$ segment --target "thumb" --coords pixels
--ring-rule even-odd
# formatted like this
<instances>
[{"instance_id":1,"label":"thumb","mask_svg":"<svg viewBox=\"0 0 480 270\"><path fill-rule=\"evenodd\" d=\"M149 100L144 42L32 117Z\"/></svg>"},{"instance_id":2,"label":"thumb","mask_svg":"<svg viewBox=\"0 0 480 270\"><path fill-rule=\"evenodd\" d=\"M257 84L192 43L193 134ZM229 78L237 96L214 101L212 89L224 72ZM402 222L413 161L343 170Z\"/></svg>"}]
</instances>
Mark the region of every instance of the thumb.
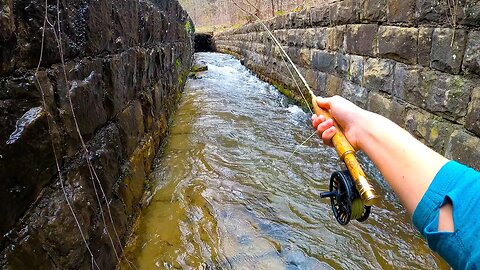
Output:
<instances>
[{"instance_id":1,"label":"thumb","mask_svg":"<svg viewBox=\"0 0 480 270\"><path fill-rule=\"evenodd\" d=\"M316 101L319 107L326 110L330 110L331 104L331 98L316 97Z\"/></svg>"}]
</instances>

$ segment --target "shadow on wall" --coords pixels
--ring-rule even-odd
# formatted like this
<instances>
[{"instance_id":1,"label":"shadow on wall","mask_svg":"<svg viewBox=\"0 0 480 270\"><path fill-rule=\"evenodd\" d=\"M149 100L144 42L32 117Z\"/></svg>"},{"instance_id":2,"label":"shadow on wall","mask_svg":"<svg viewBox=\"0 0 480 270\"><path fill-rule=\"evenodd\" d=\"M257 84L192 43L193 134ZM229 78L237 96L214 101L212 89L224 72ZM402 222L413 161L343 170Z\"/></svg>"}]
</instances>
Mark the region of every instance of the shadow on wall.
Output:
<instances>
[{"instance_id":1,"label":"shadow on wall","mask_svg":"<svg viewBox=\"0 0 480 270\"><path fill-rule=\"evenodd\" d=\"M195 52L212 52L216 51L215 44L213 37L213 33L195 33L194 36L194 48Z\"/></svg>"}]
</instances>

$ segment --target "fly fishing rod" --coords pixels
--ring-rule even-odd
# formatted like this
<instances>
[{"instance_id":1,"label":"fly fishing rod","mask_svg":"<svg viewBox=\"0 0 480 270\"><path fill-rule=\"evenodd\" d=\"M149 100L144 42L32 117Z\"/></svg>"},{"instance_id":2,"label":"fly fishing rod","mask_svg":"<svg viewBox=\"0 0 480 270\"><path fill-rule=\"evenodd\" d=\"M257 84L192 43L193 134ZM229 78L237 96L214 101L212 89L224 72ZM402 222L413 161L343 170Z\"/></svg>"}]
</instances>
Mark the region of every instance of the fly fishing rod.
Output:
<instances>
[{"instance_id":1,"label":"fly fishing rod","mask_svg":"<svg viewBox=\"0 0 480 270\"><path fill-rule=\"evenodd\" d=\"M344 135L343 130L335 121L329 112L319 107L316 101L316 96L311 89L307 82L286 52L278 40L258 16L242 8L233 0L231 0L238 8L254 17L262 26L272 39L276 46L280 49L282 58L293 79L296 80L291 72L285 59L286 58L300 79L307 90L311 102L304 101L313 107L313 112L318 116L322 115L327 119L332 119L337 132L332 139L332 143L341 161L343 161L348 170L334 172L330 179L329 191L321 193L321 198L330 198L332 210L337 221L342 225L346 225L353 219L362 222L366 220L370 214L371 208L379 199L373 187L368 180L355 155L355 150ZM301 90L299 89L301 95L305 98Z\"/></svg>"}]
</instances>

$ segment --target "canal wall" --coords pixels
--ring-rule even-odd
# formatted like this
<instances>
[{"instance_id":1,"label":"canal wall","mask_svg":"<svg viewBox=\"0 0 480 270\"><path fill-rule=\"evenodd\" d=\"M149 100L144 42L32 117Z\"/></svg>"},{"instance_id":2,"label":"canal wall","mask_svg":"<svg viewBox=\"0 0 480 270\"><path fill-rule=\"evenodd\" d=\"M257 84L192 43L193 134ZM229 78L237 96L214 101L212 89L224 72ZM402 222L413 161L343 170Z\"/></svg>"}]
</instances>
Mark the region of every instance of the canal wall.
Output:
<instances>
[{"instance_id":1,"label":"canal wall","mask_svg":"<svg viewBox=\"0 0 480 270\"><path fill-rule=\"evenodd\" d=\"M438 152L480 170L480 3L475 0L465 0L449 6L448 1L416 0L344 0L320 7L316 7L274 18L265 22L282 44L316 93L321 96L342 95L362 107L386 116L409 131L413 135ZM295 86L281 59L280 50L274 46L268 35L259 23L251 23L236 29L214 34L217 50L235 55L262 78L278 86L280 90L295 98L300 99Z\"/></svg>"},{"instance_id":2,"label":"canal wall","mask_svg":"<svg viewBox=\"0 0 480 270\"><path fill-rule=\"evenodd\" d=\"M115 252L120 256L145 190L148 186L147 178L155 155L166 134L169 120L190 69L193 51L192 37L193 23L177 1L157 0L138 1L134 0L61 1L58 14L55 0L46 2L33 0L0 0L0 203L2 212L0 222L0 269L87 269L92 268L113 269L117 263ZM57 45L61 37L65 69ZM86 244L82 239L76 221L82 229ZM72 214L66 199L70 202L77 219ZM57 174L56 158L62 175ZM37 75L35 72L40 59L42 60ZM88 155L84 152L83 143L88 150Z\"/></svg>"}]
</instances>

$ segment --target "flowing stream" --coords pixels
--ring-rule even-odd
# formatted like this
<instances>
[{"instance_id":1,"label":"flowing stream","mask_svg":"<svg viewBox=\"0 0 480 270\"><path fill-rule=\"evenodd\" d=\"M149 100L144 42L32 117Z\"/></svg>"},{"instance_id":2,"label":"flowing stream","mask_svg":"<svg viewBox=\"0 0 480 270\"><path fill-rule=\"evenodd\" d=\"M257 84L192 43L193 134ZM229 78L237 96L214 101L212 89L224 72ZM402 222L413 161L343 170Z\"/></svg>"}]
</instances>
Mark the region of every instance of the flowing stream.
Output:
<instances>
[{"instance_id":1,"label":"flowing stream","mask_svg":"<svg viewBox=\"0 0 480 270\"><path fill-rule=\"evenodd\" d=\"M172 123L168 140L162 155L158 158L156 168L151 176L152 192L149 206L144 209L138 221L130 244L126 249L126 257L140 269L450 269L447 265L426 246L425 242L411 224L410 218L368 160L360 154L360 159L383 199L379 206L373 208L370 218L364 223L353 221L347 226L338 225L332 213L329 200L318 197L321 191L327 190L331 172L341 169L334 149L323 146L320 139L314 136L289 159L295 148L311 135L310 115L282 95L272 86L260 80L231 56L217 53L197 53L196 61L208 64L208 71L200 73L199 78L188 80L181 102ZM123 264L120 269L129 269L128 264Z\"/></svg>"}]
</instances>

